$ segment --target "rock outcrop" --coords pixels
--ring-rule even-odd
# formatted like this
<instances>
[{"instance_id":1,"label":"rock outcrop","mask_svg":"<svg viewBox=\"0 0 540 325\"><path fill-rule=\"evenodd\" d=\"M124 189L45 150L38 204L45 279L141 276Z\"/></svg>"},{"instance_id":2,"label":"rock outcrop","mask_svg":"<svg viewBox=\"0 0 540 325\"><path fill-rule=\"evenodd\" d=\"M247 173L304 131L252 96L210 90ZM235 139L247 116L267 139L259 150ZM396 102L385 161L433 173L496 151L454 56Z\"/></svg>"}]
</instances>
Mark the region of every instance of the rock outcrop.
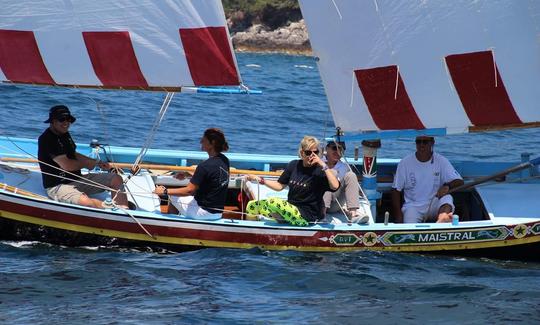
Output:
<instances>
[{"instance_id":1,"label":"rock outcrop","mask_svg":"<svg viewBox=\"0 0 540 325\"><path fill-rule=\"evenodd\" d=\"M238 31L232 35L232 40L235 50L239 51L260 52L276 52L309 55L311 54L311 48L304 20L303 19L297 22L292 22L285 26L270 30L262 24L255 24L243 31Z\"/></svg>"}]
</instances>

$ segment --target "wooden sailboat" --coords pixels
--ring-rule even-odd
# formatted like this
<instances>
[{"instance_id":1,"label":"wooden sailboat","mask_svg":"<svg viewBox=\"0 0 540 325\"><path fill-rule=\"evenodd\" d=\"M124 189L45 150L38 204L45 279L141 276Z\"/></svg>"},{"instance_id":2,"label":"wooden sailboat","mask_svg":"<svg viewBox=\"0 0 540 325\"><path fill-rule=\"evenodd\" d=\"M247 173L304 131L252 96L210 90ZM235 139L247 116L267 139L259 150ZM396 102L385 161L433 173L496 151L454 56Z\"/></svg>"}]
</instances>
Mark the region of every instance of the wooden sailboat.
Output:
<instances>
[{"instance_id":1,"label":"wooden sailboat","mask_svg":"<svg viewBox=\"0 0 540 325\"><path fill-rule=\"evenodd\" d=\"M36 163L37 140L2 137L0 143L0 229L3 238L40 240L67 245L124 245L165 247L177 250L207 247L250 248L328 252L362 250L421 252L444 252L513 258L540 259L540 216L536 204L540 188L536 158L498 177L513 182L499 182L477 189L473 187L454 193L457 211L461 218L458 224L398 224L384 218L389 209L388 195L398 159L377 159L375 169L361 175L366 195L361 197L361 207L370 218L368 225L317 223L299 227L259 218L249 218L244 214L245 200L287 194L272 192L245 181L242 175L253 172L276 177L293 156L227 154L232 167L227 207L220 221L199 221L168 212L158 197L151 193L155 185L184 186L169 176L156 174L156 170L188 170L206 157L199 152L146 149L144 159L154 164L141 166L143 171L128 179L130 165L140 159L141 149L78 144L78 150L84 154L112 158L125 172L129 199L136 210L88 208L54 201L46 197ZM443 135L487 128L500 128L535 125L540 117L533 104L538 96L538 71L527 71L521 84L531 91L516 91L505 75L507 58L517 50L522 73L539 52L538 45L528 48L533 52L525 55L520 47L530 43L520 37L508 51L498 41L511 36L485 37L488 44L476 42L444 42L454 25L468 31L475 30L474 7L440 2L416 4L386 1L310 1L300 2L337 128L346 134L339 134L340 140L357 141L419 134ZM14 17L0 21L0 76L5 82L38 85L174 92L183 91L244 93L250 91L242 86L220 1L149 1L138 3L100 0L68 7L64 1L52 1L42 7L22 1L3 4ZM467 181L510 169L513 163L452 162ZM518 4L504 17L526 13L532 20L539 9ZM471 98L468 80L472 80L480 99L491 99L488 103ZM407 22L416 15L426 18L427 24L419 26ZM427 33L431 36L424 46L428 51L414 55ZM494 14L504 10L486 2L484 9ZM497 25L501 18L483 21L485 30ZM366 164L350 159L351 164L361 170ZM422 97L418 91L428 86L429 90ZM454 14L439 17L452 9ZM518 33L520 25L509 29ZM539 26L534 20L528 24Z\"/></svg>"}]
</instances>

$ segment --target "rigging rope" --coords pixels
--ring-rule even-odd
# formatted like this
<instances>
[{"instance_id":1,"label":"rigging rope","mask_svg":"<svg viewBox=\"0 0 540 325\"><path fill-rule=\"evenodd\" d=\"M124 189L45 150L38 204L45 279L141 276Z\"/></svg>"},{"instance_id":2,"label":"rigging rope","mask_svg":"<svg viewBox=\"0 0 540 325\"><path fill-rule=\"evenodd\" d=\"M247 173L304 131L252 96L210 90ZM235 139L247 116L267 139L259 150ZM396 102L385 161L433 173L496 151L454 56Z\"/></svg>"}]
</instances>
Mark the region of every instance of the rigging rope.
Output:
<instances>
[{"instance_id":1,"label":"rigging rope","mask_svg":"<svg viewBox=\"0 0 540 325\"><path fill-rule=\"evenodd\" d=\"M155 240L157 240L157 238L149 232L135 216L126 209L123 208L113 203L114 206L126 214L133 219L146 234L150 237Z\"/></svg>"},{"instance_id":2,"label":"rigging rope","mask_svg":"<svg viewBox=\"0 0 540 325\"><path fill-rule=\"evenodd\" d=\"M332 0L332 2L341 20L343 19L342 15L335 1L336 0Z\"/></svg>"},{"instance_id":3,"label":"rigging rope","mask_svg":"<svg viewBox=\"0 0 540 325\"><path fill-rule=\"evenodd\" d=\"M457 94L458 94L456 90L452 81L452 79L448 66L446 59L446 57L443 58L444 62L444 65L446 72L449 85L452 90Z\"/></svg>"},{"instance_id":4,"label":"rigging rope","mask_svg":"<svg viewBox=\"0 0 540 325\"><path fill-rule=\"evenodd\" d=\"M492 47L491 46L490 51L492 55L493 65L494 70L495 88L499 87L498 86L497 69L495 58L494 48Z\"/></svg>"},{"instance_id":5,"label":"rigging rope","mask_svg":"<svg viewBox=\"0 0 540 325\"><path fill-rule=\"evenodd\" d=\"M353 107L354 102L354 98L355 80L355 76L354 69L352 73L351 84L351 90L350 103L350 107Z\"/></svg>"},{"instance_id":6,"label":"rigging rope","mask_svg":"<svg viewBox=\"0 0 540 325\"><path fill-rule=\"evenodd\" d=\"M135 160L132 167L132 171L136 171L142 160L144 156L148 150L157 132L158 127L159 127L170 104L174 95L174 92L167 92L164 100L161 107L158 115L155 120L149 135L141 149L140 153Z\"/></svg>"},{"instance_id":7,"label":"rigging rope","mask_svg":"<svg viewBox=\"0 0 540 325\"><path fill-rule=\"evenodd\" d=\"M61 176L43 172L40 169L39 173L64 179L69 179L74 182L76 182L90 186L93 186L101 189L110 191L114 193L121 192L113 189L101 184L88 179L55 166L41 161L33 155L27 152L22 148L15 143L10 137L5 137L22 152L36 160L36 161L54 169L64 172L74 177L75 178L69 178ZM12 152L16 153L18 152L7 147L0 145L0 147ZM2 163L5 165L9 165L9 163Z\"/></svg>"},{"instance_id":8,"label":"rigging rope","mask_svg":"<svg viewBox=\"0 0 540 325\"><path fill-rule=\"evenodd\" d=\"M395 66L397 67L396 72L396 78L395 89L394 100L397 100L398 87L399 83L399 65Z\"/></svg>"}]
</instances>

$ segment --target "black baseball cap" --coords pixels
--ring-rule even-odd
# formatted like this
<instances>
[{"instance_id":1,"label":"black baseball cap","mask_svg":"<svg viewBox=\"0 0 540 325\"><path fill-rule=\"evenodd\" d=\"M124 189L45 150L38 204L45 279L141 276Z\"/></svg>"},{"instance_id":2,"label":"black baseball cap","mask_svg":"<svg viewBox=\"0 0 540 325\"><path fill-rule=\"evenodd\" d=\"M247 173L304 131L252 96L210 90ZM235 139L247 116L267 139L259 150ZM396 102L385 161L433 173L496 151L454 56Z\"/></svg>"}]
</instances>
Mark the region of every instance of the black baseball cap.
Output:
<instances>
[{"instance_id":1,"label":"black baseball cap","mask_svg":"<svg viewBox=\"0 0 540 325\"><path fill-rule=\"evenodd\" d=\"M337 141L337 142L332 140L330 141L328 141L326 146L328 147L329 146L335 146L336 144L340 147L341 147L342 150L346 150L346 147L345 142L341 141Z\"/></svg>"},{"instance_id":2,"label":"black baseball cap","mask_svg":"<svg viewBox=\"0 0 540 325\"><path fill-rule=\"evenodd\" d=\"M43 123L50 123L52 120L57 119L64 117L70 118L72 124L73 123L77 120L76 119L73 115L72 116L68 107L64 105L57 105L52 107L51 107L49 111L49 118Z\"/></svg>"}]
</instances>

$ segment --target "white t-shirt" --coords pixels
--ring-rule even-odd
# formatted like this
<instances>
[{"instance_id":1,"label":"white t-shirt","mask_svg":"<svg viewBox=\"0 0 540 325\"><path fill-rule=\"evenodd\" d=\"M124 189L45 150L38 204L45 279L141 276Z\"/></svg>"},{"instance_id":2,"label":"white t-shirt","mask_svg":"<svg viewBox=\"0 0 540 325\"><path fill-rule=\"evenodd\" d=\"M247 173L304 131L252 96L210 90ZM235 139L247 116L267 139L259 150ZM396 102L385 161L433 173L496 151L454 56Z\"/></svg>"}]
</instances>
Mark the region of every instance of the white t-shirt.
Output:
<instances>
[{"instance_id":1,"label":"white t-shirt","mask_svg":"<svg viewBox=\"0 0 540 325\"><path fill-rule=\"evenodd\" d=\"M337 177L339 181L342 181L346 173L350 170L348 166L344 163L342 161L338 161L334 167L332 169L337 171Z\"/></svg>"},{"instance_id":2,"label":"white t-shirt","mask_svg":"<svg viewBox=\"0 0 540 325\"><path fill-rule=\"evenodd\" d=\"M337 177L340 182L344 179L343 178L348 171L350 171L349 167L344 163L342 161L338 161L331 169L336 171L337 173L336 177ZM326 156L321 159L325 162L327 162Z\"/></svg>"},{"instance_id":3,"label":"white t-shirt","mask_svg":"<svg viewBox=\"0 0 540 325\"><path fill-rule=\"evenodd\" d=\"M442 184L450 182L456 179L462 179L459 174L445 157L437 153L433 153L432 159L425 162L420 162L416 157L414 152L404 158L399 162L394 180L393 187L399 191L404 191L405 202L404 206L410 205L417 206L428 204L435 195Z\"/></svg>"}]
</instances>

